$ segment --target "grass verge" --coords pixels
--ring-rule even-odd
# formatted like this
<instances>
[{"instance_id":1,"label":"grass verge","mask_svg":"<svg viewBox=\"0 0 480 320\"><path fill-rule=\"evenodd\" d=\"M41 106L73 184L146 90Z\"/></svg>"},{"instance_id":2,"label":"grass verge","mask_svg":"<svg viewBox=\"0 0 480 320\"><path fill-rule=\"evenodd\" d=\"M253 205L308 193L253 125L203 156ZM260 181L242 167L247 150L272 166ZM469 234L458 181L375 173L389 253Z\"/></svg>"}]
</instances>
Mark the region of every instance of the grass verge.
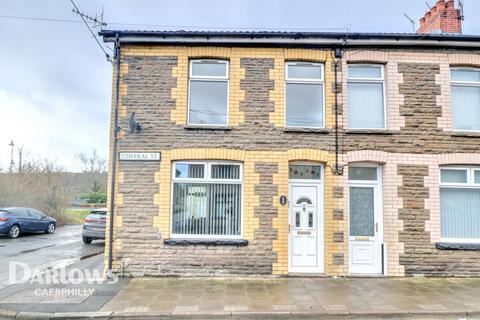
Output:
<instances>
[{"instance_id":1,"label":"grass verge","mask_svg":"<svg viewBox=\"0 0 480 320\"><path fill-rule=\"evenodd\" d=\"M90 208L69 208L65 210L65 217L67 218L68 222L68 223L77 224L82 224L86 216L90 213L92 209Z\"/></svg>"}]
</instances>

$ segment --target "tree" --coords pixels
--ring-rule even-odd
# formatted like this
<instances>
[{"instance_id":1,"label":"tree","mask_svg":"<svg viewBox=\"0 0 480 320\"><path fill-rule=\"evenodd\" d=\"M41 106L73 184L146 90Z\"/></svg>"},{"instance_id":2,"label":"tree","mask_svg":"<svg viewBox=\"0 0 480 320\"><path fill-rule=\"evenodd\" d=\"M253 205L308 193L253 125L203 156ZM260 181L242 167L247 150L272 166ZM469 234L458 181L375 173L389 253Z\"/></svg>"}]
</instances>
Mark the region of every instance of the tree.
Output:
<instances>
[{"instance_id":1,"label":"tree","mask_svg":"<svg viewBox=\"0 0 480 320\"><path fill-rule=\"evenodd\" d=\"M21 147L17 147L18 159L18 173L22 173L23 172L23 168L25 159L25 157L23 149L23 143Z\"/></svg>"},{"instance_id":2,"label":"tree","mask_svg":"<svg viewBox=\"0 0 480 320\"><path fill-rule=\"evenodd\" d=\"M75 156L79 162L80 162L83 167L83 172L86 173L105 173L107 169L107 160L103 158L100 157L96 149L93 149L91 154L83 153L83 152L75 155Z\"/></svg>"}]
</instances>

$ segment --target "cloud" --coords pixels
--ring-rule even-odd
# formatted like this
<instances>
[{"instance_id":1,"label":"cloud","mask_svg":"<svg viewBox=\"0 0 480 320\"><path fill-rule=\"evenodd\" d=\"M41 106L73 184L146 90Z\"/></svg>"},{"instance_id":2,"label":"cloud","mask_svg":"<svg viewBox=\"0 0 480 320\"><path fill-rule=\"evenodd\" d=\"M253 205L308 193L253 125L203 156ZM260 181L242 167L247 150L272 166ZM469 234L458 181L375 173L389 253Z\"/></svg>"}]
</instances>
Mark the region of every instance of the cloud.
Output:
<instances>
[{"instance_id":1,"label":"cloud","mask_svg":"<svg viewBox=\"0 0 480 320\"><path fill-rule=\"evenodd\" d=\"M112 73L111 67L83 24L77 23L66 23L20 20L0 18L0 37L2 41L0 55L0 167L7 168L10 160L9 142L13 138L18 145L23 144L31 154L56 159L58 163L72 170L79 170L73 154L97 148L102 156L107 156ZM354 0L332 1L304 0L228 0L174 0L101 0L75 0L81 10L91 14L99 13L104 5L106 21L171 26L208 26L227 29L247 27L263 29L274 28L287 30L293 28L327 29L352 24L352 31L379 32L411 32L411 26L402 13L418 18L423 15L427 8L423 0L386 1L382 0ZM6 15L80 20L73 12L69 0L21 0L23 1L1 1L2 15ZM480 11L480 1L468 0L465 4L464 34L480 34L480 25L475 15ZM121 25L109 25L108 28L125 29L170 29L165 27Z\"/></svg>"},{"instance_id":2,"label":"cloud","mask_svg":"<svg viewBox=\"0 0 480 320\"><path fill-rule=\"evenodd\" d=\"M74 155L83 151L89 151L93 148L98 149L102 157L107 157L108 139L108 128L105 124L103 119L97 119L89 116L88 112L83 112L81 105L59 96L53 96L47 93L43 94L38 93L28 96L14 95L4 90L0 90L0 164L5 170L10 162L10 151L8 144L12 139L18 147L23 145L26 151L34 157L45 158L55 161L58 165L75 170L80 169Z\"/></svg>"}]
</instances>

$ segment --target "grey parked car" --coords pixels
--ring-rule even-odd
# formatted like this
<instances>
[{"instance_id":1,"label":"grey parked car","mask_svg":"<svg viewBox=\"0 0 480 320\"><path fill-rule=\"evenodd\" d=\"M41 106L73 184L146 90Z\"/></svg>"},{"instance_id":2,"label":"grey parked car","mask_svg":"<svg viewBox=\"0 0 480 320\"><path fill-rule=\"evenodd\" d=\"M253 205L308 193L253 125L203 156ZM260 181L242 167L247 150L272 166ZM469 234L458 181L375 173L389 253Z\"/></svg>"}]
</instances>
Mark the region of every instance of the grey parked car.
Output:
<instances>
[{"instance_id":1,"label":"grey parked car","mask_svg":"<svg viewBox=\"0 0 480 320\"><path fill-rule=\"evenodd\" d=\"M82 236L84 244L90 244L93 240L100 239L105 239L106 220L106 216L107 210L104 208L100 209L96 209L91 211L89 215L85 218L83 226Z\"/></svg>"}]
</instances>

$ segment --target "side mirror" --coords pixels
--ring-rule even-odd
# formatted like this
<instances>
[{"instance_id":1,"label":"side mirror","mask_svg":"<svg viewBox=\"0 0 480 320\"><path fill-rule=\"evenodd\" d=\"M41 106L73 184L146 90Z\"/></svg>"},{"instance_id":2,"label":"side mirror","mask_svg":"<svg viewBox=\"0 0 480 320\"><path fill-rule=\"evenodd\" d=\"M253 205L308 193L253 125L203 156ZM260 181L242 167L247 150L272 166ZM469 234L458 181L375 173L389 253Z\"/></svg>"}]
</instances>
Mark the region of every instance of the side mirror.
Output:
<instances>
[{"instance_id":1,"label":"side mirror","mask_svg":"<svg viewBox=\"0 0 480 320\"><path fill-rule=\"evenodd\" d=\"M47 216L43 215L41 216L41 220L43 220L47 218L45 217Z\"/></svg>"}]
</instances>

